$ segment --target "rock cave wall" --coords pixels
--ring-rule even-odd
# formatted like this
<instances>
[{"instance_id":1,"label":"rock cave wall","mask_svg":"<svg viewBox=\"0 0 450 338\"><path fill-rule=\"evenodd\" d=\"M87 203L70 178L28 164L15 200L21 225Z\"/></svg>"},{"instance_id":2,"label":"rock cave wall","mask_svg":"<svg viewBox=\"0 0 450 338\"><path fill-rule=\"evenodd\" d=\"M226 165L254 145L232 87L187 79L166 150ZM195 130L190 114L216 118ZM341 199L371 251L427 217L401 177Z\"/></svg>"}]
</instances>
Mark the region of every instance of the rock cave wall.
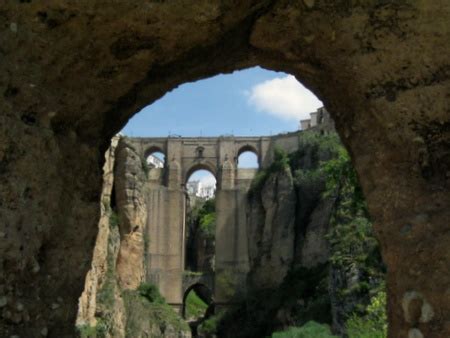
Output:
<instances>
[{"instance_id":1,"label":"rock cave wall","mask_svg":"<svg viewBox=\"0 0 450 338\"><path fill-rule=\"evenodd\" d=\"M2 303L0 335L36 336L42 333L55 337L73 335L77 304L91 260L98 226L103 157L111 138L135 112L180 84L220 73L257 65L293 74L320 97L336 122L336 128L350 151L366 196L388 269L390 337L418 336L437 337L449 336L450 286L448 221L450 157L448 153L450 132L449 90L450 3L407 0L389 2L379 1L237 1L109 2L94 1L64 2L53 0L44 2L8 0L1 5L0 66L0 131L0 236L0 288ZM421 311L414 311L416 302L422 304Z\"/></svg>"}]
</instances>

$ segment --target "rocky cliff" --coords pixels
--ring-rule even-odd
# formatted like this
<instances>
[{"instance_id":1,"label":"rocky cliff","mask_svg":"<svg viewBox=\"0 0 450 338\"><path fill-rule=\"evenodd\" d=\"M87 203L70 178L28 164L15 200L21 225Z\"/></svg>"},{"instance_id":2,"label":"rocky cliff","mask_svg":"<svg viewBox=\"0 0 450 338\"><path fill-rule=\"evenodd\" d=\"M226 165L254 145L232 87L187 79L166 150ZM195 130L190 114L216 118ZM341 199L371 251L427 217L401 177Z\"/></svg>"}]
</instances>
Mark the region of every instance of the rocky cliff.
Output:
<instances>
[{"instance_id":1,"label":"rocky cliff","mask_svg":"<svg viewBox=\"0 0 450 338\"><path fill-rule=\"evenodd\" d=\"M247 283L249 292L239 307L224 314L218 329L219 335L226 337L249 337L270 335L273 331L291 326L300 326L310 320L332 325L334 333L345 336L347 320L353 315L362 315L371 298L383 286L384 270L377 244L351 164L341 159L343 149L336 135L321 136L317 133L300 133L299 150L289 155L279 151L275 155L275 162L268 168L260 172L253 182L249 195L248 231L250 263L250 271ZM353 202L361 204L352 206ZM348 167L342 168L343 163Z\"/></svg>"},{"instance_id":2,"label":"rocky cliff","mask_svg":"<svg viewBox=\"0 0 450 338\"><path fill-rule=\"evenodd\" d=\"M147 173L145 164L124 138L116 137L106 154L99 233L96 242L92 267L86 278L84 291L79 301L79 309L77 319L77 326L80 336L87 338L99 336L116 338L153 337L175 337L186 338L191 336L188 325L158 296L156 302L147 292L145 281L145 268L147 264L145 231L147 223L146 184Z\"/></svg>"}]
</instances>

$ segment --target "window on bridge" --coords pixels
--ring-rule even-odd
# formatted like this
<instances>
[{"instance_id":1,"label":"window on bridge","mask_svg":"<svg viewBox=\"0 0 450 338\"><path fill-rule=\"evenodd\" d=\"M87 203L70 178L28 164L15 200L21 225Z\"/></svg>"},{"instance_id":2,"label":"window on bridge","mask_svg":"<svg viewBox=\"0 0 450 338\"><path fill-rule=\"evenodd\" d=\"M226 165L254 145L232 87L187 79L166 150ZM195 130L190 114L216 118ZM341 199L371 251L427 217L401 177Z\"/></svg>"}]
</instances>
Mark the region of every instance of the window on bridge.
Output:
<instances>
[{"instance_id":1,"label":"window on bridge","mask_svg":"<svg viewBox=\"0 0 450 338\"><path fill-rule=\"evenodd\" d=\"M152 152L147 156L146 161L149 167L152 168L163 168L165 165L165 154L159 151L156 151Z\"/></svg>"},{"instance_id":2,"label":"window on bridge","mask_svg":"<svg viewBox=\"0 0 450 338\"><path fill-rule=\"evenodd\" d=\"M213 272L214 267L215 241L215 224L216 220L215 203L216 179L208 170L196 170L189 178L186 184L186 199L185 244L185 270L193 272L209 273Z\"/></svg>"},{"instance_id":3,"label":"window on bridge","mask_svg":"<svg viewBox=\"0 0 450 338\"><path fill-rule=\"evenodd\" d=\"M258 158L256 154L252 151L250 150L246 150L248 151L243 151L239 156L237 161L237 165L238 169L255 169L259 168Z\"/></svg>"}]
</instances>

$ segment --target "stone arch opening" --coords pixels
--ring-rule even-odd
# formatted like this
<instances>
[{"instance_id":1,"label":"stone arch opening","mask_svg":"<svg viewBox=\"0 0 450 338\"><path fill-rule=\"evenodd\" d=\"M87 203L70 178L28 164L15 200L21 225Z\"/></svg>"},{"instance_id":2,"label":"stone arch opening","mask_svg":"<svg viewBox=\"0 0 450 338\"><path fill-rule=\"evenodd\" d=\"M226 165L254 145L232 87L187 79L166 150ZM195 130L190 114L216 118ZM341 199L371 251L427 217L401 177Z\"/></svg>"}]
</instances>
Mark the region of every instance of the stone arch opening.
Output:
<instances>
[{"instance_id":1,"label":"stone arch opening","mask_svg":"<svg viewBox=\"0 0 450 338\"><path fill-rule=\"evenodd\" d=\"M147 164L150 168L164 168L166 165L166 155L163 149L157 146L152 146L145 151L145 153L144 157Z\"/></svg>"},{"instance_id":2,"label":"stone arch opening","mask_svg":"<svg viewBox=\"0 0 450 338\"><path fill-rule=\"evenodd\" d=\"M7 188L0 193L5 201L11 196L22 196L24 184L31 184L31 191L45 191L50 180L54 189L54 198L41 194L27 200L31 214L29 222L23 222L22 215L13 211L19 197L1 207L9 217L5 248L5 269L0 284L13 286L29 300L30 318L43 318L17 328L10 324L1 327L1 335L37 336L44 321L54 336L71 335L78 297L90 262L99 213L100 163L112 137L138 108L154 100L181 83L221 72L228 72L258 64L295 74L323 97L336 120L336 126L351 154L362 182L388 267L390 336L395 337L411 335L431 337L449 336L449 329L444 319L426 317L418 326L405 315L401 302L410 290L419 290L430 303L435 313L449 313L450 305L444 295L449 285L448 258L448 220L450 216L448 186L448 104L448 49L449 31L444 29L449 19L448 4L429 2L388 3L372 2L343 5L339 2L323 1L287 2L283 1L251 2L220 6L205 2L180 11L177 3L168 2L152 3L152 11L144 11L134 1L104 4L101 11L88 4L70 4L64 9L71 14L64 18L50 16L54 11L48 4L24 5L19 13L13 4L5 4L3 10L5 18L16 17L5 40L5 66L2 71L9 80L3 89L6 102L3 127L7 166L0 172ZM37 285L46 285L49 270L67 277L53 280L51 289L65 298L57 314L45 303L31 300L46 298L45 288L29 287L29 277L20 272L38 256L46 257L34 279ZM31 34L22 34L29 29L45 33L49 49ZM59 252L75 249L77 253L61 263ZM36 147L45 140L45 161L38 163L43 147ZM95 33L85 21L96 22ZM14 48L19 33L22 48ZM16 265L16 257L23 257L23 265ZM21 57L25 49L30 51L28 59ZM26 237L17 235L17 231L27 231ZM35 162L34 170L23 170ZM73 208L66 208L68 200L73 202ZM36 63L36 58L52 61ZM31 237L35 245L26 245ZM87 50L79 54L80 45ZM36 20L36 13L45 13Z\"/></svg>"},{"instance_id":3,"label":"stone arch opening","mask_svg":"<svg viewBox=\"0 0 450 338\"><path fill-rule=\"evenodd\" d=\"M210 170L207 170L200 166L195 169L188 177L186 184L185 221L184 229L185 257L184 265L186 271L207 274L212 274L214 270L215 247L216 199L215 201L216 188L216 179Z\"/></svg>"},{"instance_id":4,"label":"stone arch opening","mask_svg":"<svg viewBox=\"0 0 450 338\"><path fill-rule=\"evenodd\" d=\"M189 313L188 314L189 309L188 308L190 304L188 304L190 294L193 293L206 305L204 308L204 312L201 317L196 319L201 319L210 315L214 312L214 306L213 293L210 287L205 284L201 283L195 283L187 288L184 292L183 297L182 310L182 314L183 318L188 319ZM196 299L193 300L196 301Z\"/></svg>"},{"instance_id":5,"label":"stone arch opening","mask_svg":"<svg viewBox=\"0 0 450 338\"><path fill-rule=\"evenodd\" d=\"M205 171L211 174L217 182L217 173L216 169L214 165L208 162L204 162L202 163L198 163L191 166L186 172L184 182L185 184L191 179L193 174L194 174L198 171Z\"/></svg>"},{"instance_id":6,"label":"stone arch opening","mask_svg":"<svg viewBox=\"0 0 450 338\"><path fill-rule=\"evenodd\" d=\"M256 169L260 167L260 157L258 153L255 148L249 145L241 148L238 153L236 160L236 167L239 169Z\"/></svg>"}]
</instances>

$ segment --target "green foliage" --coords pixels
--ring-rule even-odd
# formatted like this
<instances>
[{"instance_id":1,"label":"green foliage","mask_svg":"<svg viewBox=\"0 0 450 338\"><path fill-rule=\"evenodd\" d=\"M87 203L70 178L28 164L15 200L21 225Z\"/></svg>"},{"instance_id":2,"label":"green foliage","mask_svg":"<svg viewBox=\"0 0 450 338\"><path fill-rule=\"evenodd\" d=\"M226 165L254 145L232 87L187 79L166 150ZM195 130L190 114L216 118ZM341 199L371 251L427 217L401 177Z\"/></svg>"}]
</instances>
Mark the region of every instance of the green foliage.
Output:
<instances>
[{"instance_id":1,"label":"green foliage","mask_svg":"<svg viewBox=\"0 0 450 338\"><path fill-rule=\"evenodd\" d=\"M171 327L176 331L189 331L189 327L185 321L163 300L150 301L148 295L150 293L152 300L155 295L154 288L146 285L142 288L143 290L144 296L140 290L125 290L122 294L125 306L127 320L125 330L127 338L141 337L143 332L156 332L161 331L163 335L167 327Z\"/></svg>"},{"instance_id":2,"label":"green foliage","mask_svg":"<svg viewBox=\"0 0 450 338\"><path fill-rule=\"evenodd\" d=\"M102 318L98 318L96 326L97 338L101 338L106 337L110 329L110 324L111 320L107 320Z\"/></svg>"},{"instance_id":3,"label":"green foliage","mask_svg":"<svg viewBox=\"0 0 450 338\"><path fill-rule=\"evenodd\" d=\"M116 227L120 224L119 217L117 213L114 209L112 209L110 210L109 219L109 223L110 227Z\"/></svg>"},{"instance_id":4,"label":"green foliage","mask_svg":"<svg viewBox=\"0 0 450 338\"><path fill-rule=\"evenodd\" d=\"M272 336L272 338L337 338L337 336L332 335L330 329L327 325L320 324L313 321L309 321L304 325L300 327L292 327L284 331L279 332L275 332Z\"/></svg>"},{"instance_id":5,"label":"green foliage","mask_svg":"<svg viewBox=\"0 0 450 338\"><path fill-rule=\"evenodd\" d=\"M206 200L203 204L199 204L199 205L196 209L192 210L190 217L192 220L187 222L193 222L198 224L200 230L206 238L211 238L212 240L215 236L216 215L215 210L215 199L211 198Z\"/></svg>"},{"instance_id":6,"label":"green foliage","mask_svg":"<svg viewBox=\"0 0 450 338\"><path fill-rule=\"evenodd\" d=\"M106 337L107 333L109 329L109 326L107 322L101 318L98 318L95 326L91 326L87 324L82 325L78 325L76 328L80 337L81 338L101 338Z\"/></svg>"},{"instance_id":7,"label":"green foliage","mask_svg":"<svg viewBox=\"0 0 450 338\"><path fill-rule=\"evenodd\" d=\"M107 262L107 268L103 282L97 293L97 298L96 298L98 309L96 316L97 322L95 328L96 332L96 336L87 336L97 338L106 337L108 334L113 335L112 320L115 303L116 288L117 286L115 276L116 271L115 268L116 249L120 239L118 227L113 227L109 233L108 242L106 262Z\"/></svg>"},{"instance_id":8,"label":"green foliage","mask_svg":"<svg viewBox=\"0 0 450 338\"><path fill-rule=\"evenodd\" d=\"M191 319L196 319L202 317L205 313L207 309L208 305L200 298L194 290L192 290L188 295L186 299L186 318Z\"/></svg>"},{"instance_id":9,"label":"green foliage","mask_svg":"<svg viewBox=\"0 0 450 338\"><path fill-rule=\"evenodd\" d=\"M332 268L344 274L349 273L356 277L351 283L338 286L339 290L337 297L339 303L347 303L346 299L358 300L343 314L344 318L351 316L349 326L352 330L361 329L361 333L374 325L372 318L359 318L364 312L365 305L370 301L370 296L382 288L385 272L385 268L381 258L379 245L375 237L364 197L358 179L356 172L353 167L349 156L345 149L340 148L337 157L323 163L321 167L326 177L326 184L325 197L331 197L335 200L333 212L330 221L330 229L327 236L330 246L330 261ZM370 334L364 336L354 335L355 338L372 337L379 337Z\"/></svg>"},{"instance_id":10,"label":"green foliage","mask_svg":"<svg viewBox=\"0 0 450 338\"><path fill-rule=\"evenodd\" d=\"M219 271L216 271L215 274L215 287L219 290L221 290L221 293L225 299L232 299L235 295L236 290L235 287L235 282L236 282L232 272L228 270L223 270Z\"/></svg>"},{"instance_id":11,"label":"green foliage","mask_svg":"<svg viewBox=\"0 0 450 338\"><path fill-rule=\"evenodd\" d=\"M202 217L203 215L215 212L215 198L211 198L206 200L205 201L202 205L198 213L199 217Z\"/></svg>"},{"instance_id":12,"label":"green foliage","mask_svg":"<svg viewBox=\"0 0 450 338\"><path fill-rule=\"evenodd\" d=\"M345 319L350 313L354 312L354 319L362 315L371 295L379 290L384 277L385 269L380 255L378 242L375 238L361 187L349 156L336 134L325 135L309 132L301 132L299 138L299 150L288 155L280 153L275 156L276 164L259 172L253 180L250 195L259 194L270 174L283 168L288 164L293 174L299 200L297 219L298 229L302 230L305 223L309 222L309 216L322 198L334 203L327 237L330 245L330 256L329 265L315 271L307 271L300 269L291 271L278 289L258 291L251 295L235 310L234 314L226 314L217 328L237 337L258 336L263 337L271 332L274 323L267 323L267 318L276 318L278 311L283 308L297 321L295 325L299 326L310 320L326 323L331 323L330 297L335 296L330 294L328 289L329 273L333 272L343 277L341 283L334 285L337 289L338 306L346 311L341 318ZM350 275L356 279L345 279ZM299 306L295 303L300 302L305 305Z\"/></svg>"},{"instance_id":13,"label":"green foliage","mask_svg":"<svg viewBox=\"0 0 450 338\"><path fill-rule=\"evenodd\" d=\"M320 166L321 162L327 161L337 156L337 152L343 147L337 134L333 133L326 135L321 135L315 132L306 131L299 134L299 145L298 150L290 154L289 155L289 161L292 171L294 171L300 168L307 170L311 170L316 169Z\"/></svg>"},{"instance_id":14,"label":"green foliage","mask_svg":"<svg viewBox=\"0 0 450 338\"><path fill-rule=\"evenodd\" d=\"M283 149L279 148L275 148L274 151L274 159L273 163L269 169L273 172L278 172L283 170L289 166L289 159L288 155Z\"/></svg>"},{"instance_id":15,"label":"green foliage","mask_svg":"<svg viewBox=\"0 0 450 338\"><path fill-rule=\"evenodd\" d=\"M327 236L331 246L331 255L330 260L334 266L347 267L356 266L361 273L368 280L377 280L379 284L384 276L384 269L379 252L379 245L375 238L363 194L359 184L358 179L347 152L343 149L341 149L337 158L324 163L322 167L327 179L325 196L333 196L336 200L334 211L331 220L331 228ZM368 286L361 283L360 288L367 288Z\"/></svg>"},{"instance_id":16,"label":"green foliage","mask_svg":"<svg viewBox=\"0 0 450 338\"><path fill-rule=\"evenodd\" d=\"M203 321L198 328L198 332L201 333L201 336L209 337L210 336L216 335L218 328L218 326L225 312L223 311L219 311L219 312Z\"/></svg>"},{"instance_id":17,"label":"green foliage","mask_svg":"<svg viewBox=\"0 0 450 338\"><path fill-rule=\"evenodd\" d=\"M294 173L294 181L297 187L300 186L321 186L324 179L324 175L322 170L318 169L310 170L301 169L297 169Z\"/></svg>"},{"instance_id":18,"label":"green foliage","mask_svg":"<svg viewBox=\"0 0 450 338\"><path fill-rule=\"evenodd\" d=\"M249 197L254 196L260 192L271 173L283 172L287 168L289 168L289 156L285 151L280 148L274 148L274 160L270 166L265 169L261 169L258 171L253 179L248 193Z\"/></svg>"},{"instance_id":19,"label":"green foliage","mask_svg":"<svg viewBox=\"0 0 450 338\"><path fill-rule=\"evenodd\" d=\"M115 274L115 261L114 246L116 245L114 237L118 235L118 229L116 226L111 232L108 239L107 258L107 269L103 283L100 289L97 293L97 303L101 306L107 309L111 309L114 305L115 301L115 289L116 285ZM120 240L118 237L116 240Z\"/></svg>"},{"instance_id":20,"label":"green foliage","mask_svg":"<svg viewBox=\"0 0 450 338\"><path fill-rule=\"evenodd\" d=\"M331 320L330 304L327 292L328 287L327 282L328 270L326 265L322 265L311 269L301 268L295 269L288 273L280 287L272 289L257 290L247 295L246 299L237 304L236 308L224 314L217 326L218 335L227 331L227 336L242 337L264 337L271 334L277 324L274 320L268 320L268 318L276 318L280 309L286 309L296 320L296 325L302 325L308 321L313 320L330 324Z\"/></svg>"},{"instance_id":21,"label":"green foliage","mask_svg":"<svg viewBox=\"0 0 450 338\"><path fill-rule=\"evenodd\" d=\"M198 277L203 275L203 272L199 272L195 271L184 270L183 272L183 276L188 277Z\"/></svg>"},{"instance_id":22,"label":"green foliage","mask_svg":"<svg viewBox=\"0 0 450 338\"><path fill-rule=\"evenodd\" d=\"M150 168L145 158L141 157L141 167L144 173L147 178L150 170Z\"/></svg>"},{"instance_id":23,"label":"green foliage","mask_svg":"<svg viewBox=\"0 0 450 338\"><path fill-rule=\"evenodd\" d=\"M360 210L365 211L367 218L368 215L364 197L359 182L356 172L351 162L349 155L345 149L341 147L338 152L338 157L323 163L322 168L327 178L326 185L326 195L329 196L343 196L342 195L352 203L351 207L352 207L356 210Z\"/></svg>"},{"instance_id":24,"label":"green foliage","mask_svg":"<svg viewBox=\"0 0 450 338\"><path fill-rule=\"evenodd\" d=\"M158 289L154 284L150 283L142 283L138 288L137 290L140 296L144 297L145 298L151 303L160 304L164 304L166 303L164 298L160 293Z\"/></svg>"},{"instance_id":25,"label":"green foliage","mask_svg":"<svg viewBox=\"0 0 450 338\"><path fill-rule=\"evenodd\" d=\"M210 238L214 238L215 234L216 214L217 213L213 212L205 215L204 214L200 220L200 229L206 236Z\"/></svg>"},{"instance_id":26,"label":"green foliage","mask_svg":"<svg viewBox=\"0 0 450 338\"><path fill-rule=\"evenodd\" d=\"M95 326L91 326L87 324L83 324L85 325L78 325L76 328L80 337L83 338L96 338L97 336L97 331Z\"/></svg>"},{"instance_id":27,"label":"green foliage","mask_svg":"<svg viewBox=\"0 0 450 338\"><path fill-rule=\"evenodd\" d=\"M370 303L366 309L366 315L362 317L355 313L347 320L346 327L349 338L387 338L387 327L386 304L386 294L384 290L380 290L375 296L373 296Z\"/></svg>"}]
</instances>

